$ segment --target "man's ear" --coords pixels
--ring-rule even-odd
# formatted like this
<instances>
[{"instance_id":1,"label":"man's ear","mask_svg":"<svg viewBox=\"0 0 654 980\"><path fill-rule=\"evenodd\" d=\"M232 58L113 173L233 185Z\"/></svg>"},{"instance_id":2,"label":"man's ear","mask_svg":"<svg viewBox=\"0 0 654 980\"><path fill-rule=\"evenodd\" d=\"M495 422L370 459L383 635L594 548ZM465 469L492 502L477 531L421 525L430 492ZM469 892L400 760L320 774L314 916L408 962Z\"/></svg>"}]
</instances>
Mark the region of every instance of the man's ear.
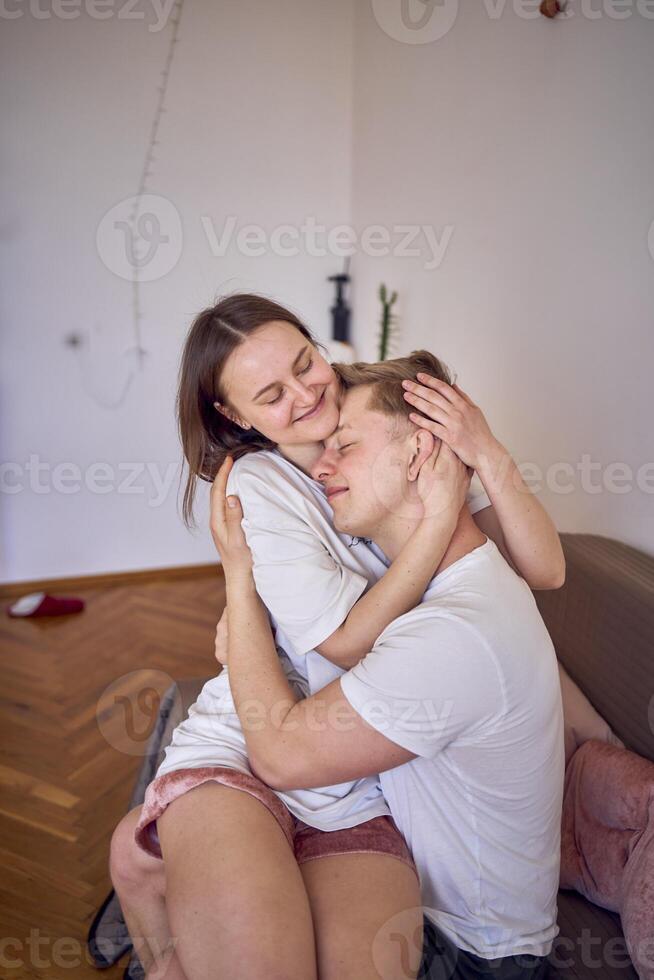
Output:
<instances>
[{"instance_id":1,"label":"man's ear","mask_svg":"<svg viewBox=\"0 0 654 980\"><path fill-rule=\"evenodd\" d=\"M216 400L213 404L214 408L235 424L244 429L247 430L251 429L251 425L243 420L230 409Z\"/></svg>"},{"instance_id":2,"label":"man's ear","mask_svg":"<svg viewBox=\"0 0 654 980\"><path fill-rule=\"evenodd\" d=\"M410 454L408 463L407 476L409 482L413 482L417 479L423 464L431 455L438 440L434 437L432 433L424 429L417 429L412 435L410 441Z\"/></svg>"}]
</instances>

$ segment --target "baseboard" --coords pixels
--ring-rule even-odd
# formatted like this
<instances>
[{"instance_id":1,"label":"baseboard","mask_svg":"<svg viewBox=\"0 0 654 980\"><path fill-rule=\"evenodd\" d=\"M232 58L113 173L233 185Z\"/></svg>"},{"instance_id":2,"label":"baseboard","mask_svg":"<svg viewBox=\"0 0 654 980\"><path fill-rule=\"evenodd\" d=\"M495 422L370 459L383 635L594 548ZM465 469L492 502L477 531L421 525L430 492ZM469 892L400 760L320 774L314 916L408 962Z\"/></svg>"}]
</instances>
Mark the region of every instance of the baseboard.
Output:
<instances>
[{"instance_id":1,"label":"baseboard","mask_svg":"<svg viewBox=\"0 0 654 980\"><path fill-rule=\"evenodd\" d=\"M104 587L135 584L168 579L187 579L208 577L212 575L222 577L223 573L220 564L216 562L205 564L98 574L82 576L28 581L12 583L0 583L0 598L10 598L40 591L49 592L76 591Z\"/></svg>"}]
</instances>

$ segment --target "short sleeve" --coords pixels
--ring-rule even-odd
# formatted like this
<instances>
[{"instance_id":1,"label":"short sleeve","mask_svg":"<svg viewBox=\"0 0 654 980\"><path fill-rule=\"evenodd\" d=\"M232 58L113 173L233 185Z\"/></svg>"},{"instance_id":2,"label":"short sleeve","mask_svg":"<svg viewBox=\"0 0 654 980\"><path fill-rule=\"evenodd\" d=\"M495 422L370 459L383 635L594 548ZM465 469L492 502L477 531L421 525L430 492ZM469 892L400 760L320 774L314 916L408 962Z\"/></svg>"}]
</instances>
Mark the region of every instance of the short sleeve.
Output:
<instances>
[{"instance_id":1,"label":"short sleeve","mask_svg":"<svg viewBox=\"0 0 654 980\"><path fill-rule=\"evenodd\" d=\"M313 650L339 628L368 585L366 577L338 563L310 521L306 509L317 506L303 496L298 507L293 506L298 489L289 484L278 485L274 479L265 479L265 475L243 472L232 486L228 486L228 493L238 493L244 512L242 526L253 557L253 574L260 597L292 645L295 653L301 655Z\"/></svg>"},{"instance_id":2,"label":"short sleeve","mask_svg":"<svg viewBox=\"0 0 654 980\"><path fill-rule=\"evenodd\" d=\"M486 508L492 506L491 502L478 476L474 473L470 485L467 495L466 500L471 516Z\"/></svg>"},{"instance_id":3,"label":"short sleeve","mask_svg":"<svg viewBox=\"0 0 654 980\"><path fill-rule=\"evenodd\" d=\"M453 741L464 739L495 718L503 703L502 689L492 657L476 635L470 635L467 628L432 619L396 630L391 626L363 660L340 678L343 694L355 711L370 725L390 740L418 756L433 757Z\"/></svg>"}]
</instances>

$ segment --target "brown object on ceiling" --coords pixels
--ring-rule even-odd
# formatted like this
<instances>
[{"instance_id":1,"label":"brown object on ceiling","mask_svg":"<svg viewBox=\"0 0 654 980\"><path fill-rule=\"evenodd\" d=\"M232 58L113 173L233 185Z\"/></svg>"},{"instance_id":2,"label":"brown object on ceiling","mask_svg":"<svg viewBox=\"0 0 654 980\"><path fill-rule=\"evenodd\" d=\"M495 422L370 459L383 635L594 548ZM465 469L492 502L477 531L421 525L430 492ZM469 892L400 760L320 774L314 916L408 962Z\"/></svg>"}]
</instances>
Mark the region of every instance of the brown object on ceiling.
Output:
<instances>
[{"instance_id":1,"label":"brown object on ceiling","mask_svg":"<svg viewBox=\"0 0 654 980\"><path fill-rule=\"evenodd\" d=\"M564 5L559 2L559 0L543 0L539 9L541 14L551 19L563 12Z\"/></svg>"}]
</instances>

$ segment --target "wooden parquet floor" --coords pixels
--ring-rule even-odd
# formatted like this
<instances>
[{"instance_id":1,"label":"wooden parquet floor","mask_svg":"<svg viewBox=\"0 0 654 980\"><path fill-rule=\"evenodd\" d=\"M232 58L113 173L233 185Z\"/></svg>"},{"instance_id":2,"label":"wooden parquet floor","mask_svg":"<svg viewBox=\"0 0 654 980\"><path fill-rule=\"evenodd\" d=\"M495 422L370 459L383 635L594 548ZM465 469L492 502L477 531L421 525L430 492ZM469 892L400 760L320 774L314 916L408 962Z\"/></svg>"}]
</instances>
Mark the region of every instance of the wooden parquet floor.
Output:
<instances>
[{"instance_id":1,"label":"wooden parquet floor","mask_svg":"<svg viewBox=\"0 0 654 980\"><path fill-rule=\"evenodd\" d=\"M14 620L5 615L6 599L0 611L0 658L2 681L0 695L0 978L21 978L100 978L86 954L85 937L96 910L110 887L107 864L111 831L126 811L144 747L158 709L158 697L174 679L209 676L217 671L213 651L214 627L224 607L224 581L216 571L201 577L121 584L72 592L88 602L82 614L54 619ZM106 980L122 977L126 959L102 973Z\"/></svg>"}]
</instances>

